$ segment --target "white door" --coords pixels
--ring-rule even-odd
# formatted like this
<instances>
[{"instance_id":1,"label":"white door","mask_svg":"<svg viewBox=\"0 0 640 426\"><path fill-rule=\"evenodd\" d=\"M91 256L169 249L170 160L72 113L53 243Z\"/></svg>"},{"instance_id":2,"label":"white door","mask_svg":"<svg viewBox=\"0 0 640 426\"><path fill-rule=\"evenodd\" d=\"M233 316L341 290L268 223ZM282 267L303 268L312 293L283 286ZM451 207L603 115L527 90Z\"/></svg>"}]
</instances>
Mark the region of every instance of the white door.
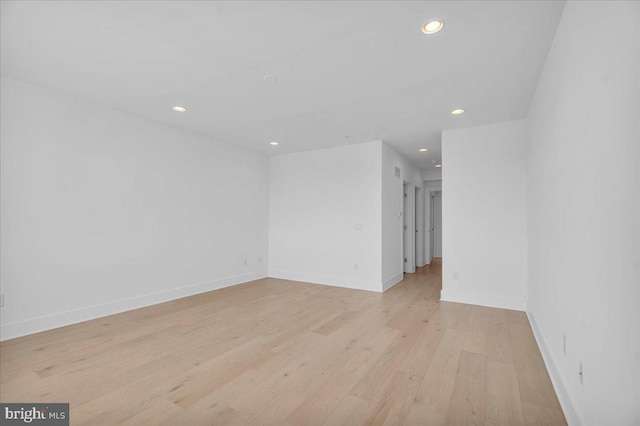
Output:
<instances>
[{"instance_id":1,"label":"white door","mask_svg":"<svg viewBox=\"0 0 640 426\"><path fill-rule=\"evenodd\" d=\"M403 214L402 225L402 248L403 268L403 272L407 272L407 248L408 244L407 242L408 238L407 233L407 218L408 214L407 209L407 184L403 184L403 193L402 210Z\"/></svg>"},{"instance_id":2,"label":"white door","mask_svg":"<svg viewBox=\"0 0 640 426\"><path fill-rule=\"evenodd\" d=\"M435 247L435 194L431 192L430 196L429 211L430 212L429 217L429 257L434 259Z\"/></svg>"},{"instance_id":3,"label":"white door","mask_svg":"<svg viewBox=\"0 0 640 426\"><path fill-rule=\"evenodd\" d=\"M403 240L403 260L404 266L403 271L407 273L415 273L416 268L415 255L415 206L415 186L410 184L405 183L403 186L403 230L402 234Z\"/></svg>"},{"instance_id":4,"label":"white door","mask_svg":"<svg viewBox=\"0 0 640 426\"><path fill-rule=\"evenodd\" d=\"M432 257L437 258L442 258L442 191L437 191L439 192L435 192L434 201L434 233L434 244L433 253Z\"/></svg>"},{"instance_id":5,"label":"white door","mask_svg":"<svg viewBox=\"0 0 640 426\"><path fill-rule=\"evenodd\" d=\"M415 236L415 263L416 267L421 267L425 265L424 228L424 200L423 196L424 192L423 189L415 187L415 197L414 201L415 207L415 212L414 216L415 222L414 232Z\"/></svg>"}]
</instances>

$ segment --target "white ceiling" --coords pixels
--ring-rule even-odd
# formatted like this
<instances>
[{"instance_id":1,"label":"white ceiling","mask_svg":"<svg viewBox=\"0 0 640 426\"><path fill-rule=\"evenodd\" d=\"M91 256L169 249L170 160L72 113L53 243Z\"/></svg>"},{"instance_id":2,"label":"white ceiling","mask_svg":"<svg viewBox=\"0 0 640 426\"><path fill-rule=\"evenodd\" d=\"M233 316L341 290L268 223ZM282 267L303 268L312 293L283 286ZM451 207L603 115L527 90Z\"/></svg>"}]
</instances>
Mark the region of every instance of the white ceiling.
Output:
<instances>
[{"instance_id":1,"label":"white ceiling","mask_svg":"<svg viewBox=\"0 0 640 426\"><path fill-rule=\"evenodd\" d=\"M207 136L273 154L379 140L389 143L423 169L432 169L432 160L440 160L440 131L525 117L563 7L563 1L490 1L386 2L376 1L274 2L134 1L2 2L1 71L3 75L68 92L112 107ZM424 36L420 26L432 17L445 21L444 30L434 36ZM185 105L189 112L181 114L171 111L172 105ZM453 117L449 111L462 106L467 113ZM278 76L276 84L263 78L266 74ZM268 144L274 139L281 144L276 149ZM427 146L427 154L416 151Z\"/></svg>"}]
</instances>

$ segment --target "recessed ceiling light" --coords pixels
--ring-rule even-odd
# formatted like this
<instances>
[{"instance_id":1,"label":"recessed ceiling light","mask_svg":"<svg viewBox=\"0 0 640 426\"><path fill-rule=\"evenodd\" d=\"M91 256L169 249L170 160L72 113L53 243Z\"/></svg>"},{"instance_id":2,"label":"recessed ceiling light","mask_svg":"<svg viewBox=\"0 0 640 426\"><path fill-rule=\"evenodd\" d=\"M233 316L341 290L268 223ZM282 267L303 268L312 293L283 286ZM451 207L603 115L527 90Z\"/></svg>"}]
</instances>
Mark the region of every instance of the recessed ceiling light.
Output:
<instances>
[{"instance_id":1,"label":"recessed ceiling light","mask_svg":"<svg viewBox=\"0 0 640 426\"><path fill-rule=\"evenodd\" d=\"M437 168L441 168L442 166L442 164L435 164L436 169Z\"/></svg>"},{"instance_id":2,"label":"recessed ceiling light","mask_svg":"<svg viewBox=\"0 0 640 426\"><path fill-rule=\"evenodd\" d=\"M420 147L419 152L426 152L429 150L426 148L421 148Z\"/></svg>"},{"instance_id":3,"label":"recessed ceiling light","mask_svg":"<svg viewBox=\"0 0 640 426\"><path fill-rule=\"evenodd\" d=\"M273 142L270 142L270 145L274 146L278 146L279 144L279 143L275 141L271 141Z\"/></svg>"},{"instance_id":4,"label":"recessed ceiling light","mask_svg":"<svg viewBox=\"0 0 640 426\"><path fill-rule=\"evenodd\" d=\"M427 35L428 35L434 34L440 31L443 27L443 22L438 20L432 20L425 23L422 27L422 32Z\"/></svg>"},{"instance_id":5,"label":"recessed ceiling light","mask_svg":"<svg viewBox=\"0 0 640 426\"><path fill-rule=\"evenodd\" d=\"M459 115L464 113L465 111L464 109L460 108L456 109L455 109L452 111L451 112L452 115Z\"/></svg>"},{"instance_id":6,"label":"recessed ceiling light","mask_svg":"<svg viewBox=\"0 0 640 426\"><path fill-rule=\"evenodd\" d=\"M188 110L185 107L181 106L176 106L172 107L172 110L176 112L185 112Z\"/></svg>"}]
</instances>

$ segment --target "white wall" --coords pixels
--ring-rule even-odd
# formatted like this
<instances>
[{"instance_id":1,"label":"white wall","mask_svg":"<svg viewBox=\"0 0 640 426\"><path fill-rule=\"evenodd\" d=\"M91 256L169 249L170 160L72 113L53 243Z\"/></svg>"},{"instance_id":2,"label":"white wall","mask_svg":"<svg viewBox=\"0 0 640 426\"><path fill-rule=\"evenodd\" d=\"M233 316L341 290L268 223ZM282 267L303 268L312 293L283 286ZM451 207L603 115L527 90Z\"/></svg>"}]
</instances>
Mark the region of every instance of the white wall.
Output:
<instances>
[{"instance_id":1,"label":"white wall","mask_svg":"<svg viewBox=\"0 0 640 426\"><path fill-rule=\"evenodd\" d=\"M436 168L434 167L429 169L422 172L422 177L424 181L441 181L442 179L442 168Z\"/></svg>"},{"instance_id":2,"label":"white wall","mask_svg":"<svg viewBox=\"0 0 640 426\"><path fill-rule=\"evenodd\" d=\"M403 180L417 187L423 187L422 175L419 169L389 146L383 143L381 160L382 168L381 176L382 190L382 280L384 291L401 281L403 277L402 250L402 218L400 214L402 209L402 200ZM397 166L401 171L401 177L397 178L394 171Z\"/></svg>"},{"instance_id":3,"label":"white wall","mask_svg":"<svg viewBox=\"0 0 640 426\"><path fill-rule=\"evenodd\" d=\"M526 120L521 120L443 132L442 149L444 166L442 179L443 197L443 281L442 300L520 310L525 310L526 304L527 231L526 214L526 162L525 158ZM454 272L458 273L458 280L453 279Z\"/></svg>"},{"instance_id":4,"label":"white wall","mask_svg":"<svg viewBox=\"0 0 640 426\"><path fill-rule=\"evenodd\" d=\"M387 290L403 279L401 223L403 180L419 188L423 185L421 171L410 162L387 145L379 141L362 144L276 156L271 158L270 185L270 256L269 275L273 277L375 291ZM401 178L395 176L395 167L401 168Z\"/></svg>"},{"instance_id":5,"label":"white wall","mask_svg":"<svg viewBox=\"0 0 640 426\"><path fill-rule=\"evenodd\" d=\"M529 314L566 415L571 424L600 425L640 425L640 216L639 202L640 119L639 54L640 2L591 2L568 2L542 74L529 114ZM584 365L584 386L579 383L578 362ZM567 336L567 353L563 352L563 335Z\"/></svg>"},{"instance_id":6,"label":"white wall","mask_svg":"<svg viewBox=\"0 0 640 426\"><path fill-rule=\"evenodd\" d=\"M442 189L442 181L440 178L439 180L435 180L425 181L423 185L426 191L441 191Z\"/></svg>"},{"instance_id":7,"label":"white wall","mask_svg":"<svg viewBox=\"0 0 640 426\"><path fill-rule=\"evenodd\" d=\"M268 160L262 156L54 92L2 78L1 187L1 290L5 297L5 305L1 310L1 338L5 339L246 281L266 276L268 258Z\"/></svg>"},{"instance_id":8,"label":"white wall","mask_svg":"<svg viewBox=\"0 0 640 426\"><path fill-rule=\"evenodd\" d=\"M380 167L381 161L381 141L277 156L271 158L270 177L270 216L269 239L270 254L269 275L273 277L375 291L382 291L380 279L381 209Z\"/></svg>"}]
</instances>

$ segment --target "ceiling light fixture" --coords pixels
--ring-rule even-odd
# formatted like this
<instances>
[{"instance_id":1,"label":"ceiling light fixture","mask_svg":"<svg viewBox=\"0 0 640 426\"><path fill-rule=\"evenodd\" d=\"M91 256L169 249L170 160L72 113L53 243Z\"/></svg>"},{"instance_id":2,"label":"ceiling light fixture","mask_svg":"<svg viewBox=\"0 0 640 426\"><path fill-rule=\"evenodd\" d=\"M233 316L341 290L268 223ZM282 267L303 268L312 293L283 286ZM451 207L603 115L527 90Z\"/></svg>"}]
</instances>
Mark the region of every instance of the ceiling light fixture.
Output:
<instances>
[{"instance_id":1,"label":"ceiling light fixture","mask_svg":"<svg viewBox=\"0 0 640 426\"><path fill-rule=\"evenodd\" d=\"M452 111L451 112L452 115L459 115L464 113L465 111L464 109L460 108L456 109L455 109Z\"/></svg>"},{"instance_id":2,"label":"ceiling light fixture","mask_svg":"<svg viewBox=\"0 0 640 426\"><path fill-rule=\"evenodd\" d=\"M442 164L435 164L436 169L437 168L441 168L442 166Z\"/></svg>"},{"instance_id":3,"label":"ceiling light fixture","mask_svg":"<svg viewBox=\"0 0 640 426\"><path fill-rule=\"evenodd\" d=\"M274 146L278 146L279 144L279 143L275 141L271 141L273 142L270 142L270 145Z\"/></svg>"},{"instance_id":4,"label":"ceiling light fixture","mask_svg":"<svg viewBox=\"0 0 640 426\"><path fill-rule=\"evenodd\" d=\"M426 152L429 150L426 148L421 148L420 147L419 152Z\"/></svg>"},{"instance_id":5,"label":"ceiling light fixture","mask_svg":"<svg viewBox=\"0 0 640 426\"><path fill-rule=\"evenodd\" d=\"M275 83L279 82L278 81L278 77L273 74L267 74L263 76L263 79L268 82Z\"/></svg>"},{"instance_id":6,"label":"ceiling light fixture","mask_svg":"<svg viewBox=\"0 0 640 426\"><path fill-rule=\"evenodd\" d=\"M431 35L436 33L440 31L443 27L443 22L438 20L432 20L425 23L422 27L422 32L427 35Z\"/></svg>"},{"instance_id":7,"label":"ceiling light fixture","mask_svg":"<svg viewBox=\"0 0 640 426\"><path fill-rule=\"evenodd\" d=\"M173 106L172 109L173 111L178 112L185 112L188 110L185 107L181 106Z\"/></svg>"}]
</instances>

